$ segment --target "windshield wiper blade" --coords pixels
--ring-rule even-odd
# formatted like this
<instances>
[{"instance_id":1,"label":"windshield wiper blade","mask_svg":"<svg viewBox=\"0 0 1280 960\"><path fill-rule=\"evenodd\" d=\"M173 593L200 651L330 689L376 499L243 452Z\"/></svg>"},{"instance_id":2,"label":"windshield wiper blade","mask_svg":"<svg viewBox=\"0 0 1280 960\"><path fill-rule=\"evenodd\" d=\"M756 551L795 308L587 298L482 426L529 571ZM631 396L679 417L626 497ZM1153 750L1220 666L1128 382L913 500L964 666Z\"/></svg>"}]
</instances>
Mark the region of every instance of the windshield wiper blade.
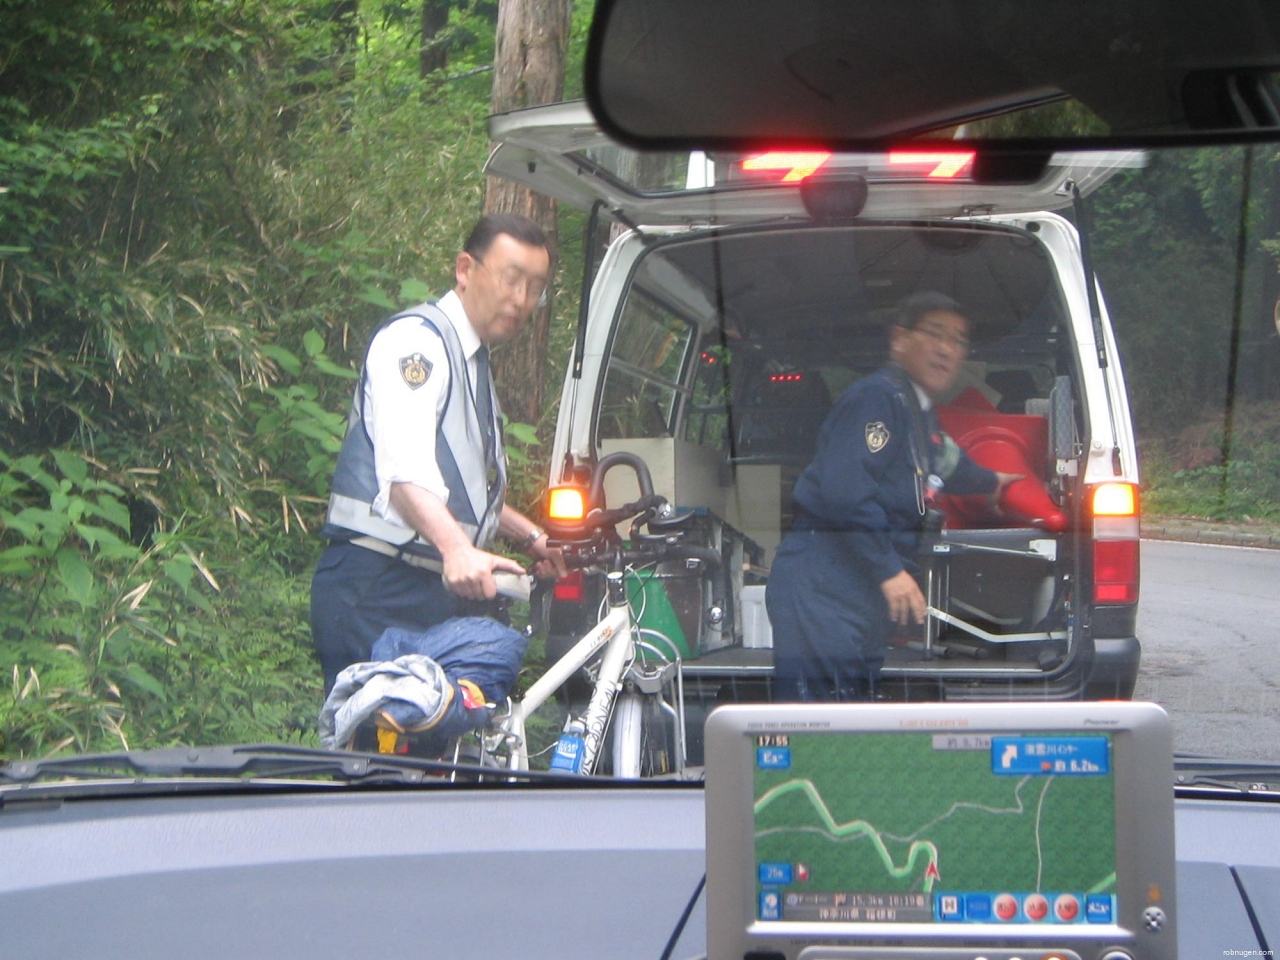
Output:
<instances>
[{"instance_id":1,"label":"windshield wiper blade","mask_svg":"<svg viewBox=\"0 0 1280 960\"><path fill-rule=\"evenodd\" d=\"M230 746L185 747L64 756L14 761L0 767L0 784L28 785L53 779L90 781L122 778L239 777L248 779L280 777L326 777L348 782L386 782L416 784L450 774L491 779L528 778L526 774L475 765L396 755L370 754L286 745L238 745Z\"/></svg>"},{"instance_id":2,"label":"windshield wiper blade","mask_svg":"<svg viewBox=\"0 0 1280 960\"><path fill-rule=\"evenodd\" d=\"M1273 792L1280 783L1280 763L1265 761L1246 761L1177 753L1174 764L1175 787L1199 786L1204 787L1218 787L1246 792Z\"/></svg>"}]
</instances>

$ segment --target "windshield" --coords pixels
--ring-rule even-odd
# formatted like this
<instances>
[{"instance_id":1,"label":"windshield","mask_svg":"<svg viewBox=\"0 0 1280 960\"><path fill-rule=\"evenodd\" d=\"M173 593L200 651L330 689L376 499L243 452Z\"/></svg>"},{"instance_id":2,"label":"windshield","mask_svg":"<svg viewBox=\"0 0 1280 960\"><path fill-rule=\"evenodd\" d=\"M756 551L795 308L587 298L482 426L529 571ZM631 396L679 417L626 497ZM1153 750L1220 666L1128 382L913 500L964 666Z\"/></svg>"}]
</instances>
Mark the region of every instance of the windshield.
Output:
<instances>
[{"instance_id":1,"label":"windshield","mask_svg":"<svg viewBox=\"0 0 1280 960\"><path fill-rule=\"evenodd\" d=\"M807 493L829 419L849 389L882 373L903 301L916 292L947 296L964 325L915 329L956 362L930 398L943 432L971 457L1003 439L988 469L1028 482L1023 501L987 512L985 479L941 506L940 550L912 568L930 612L885 633L875 696L891 699L1148 698L1171 713L1179 753L1280 762L1274 693L1280 662L1272 637L1280 563L1280 157L1269 145L1153 149L1124 163L1078 203L1065 179L1057 212L928 211L831 222L800 217L646 232L643 224L600 224L566 205L541 212L554 256L546 305L531 295L525 338L494 346L494 383L504 418L505 502L541 525L551 483L591 480L590 467L614 452L642 458L671 508L695 515L681 531L683 555L650 555L625 571L639 644L625 659L630 692L662 692L617 708L680 734L641 750L640 772L696 774L705 715L719 702L782 698L774 672L783 546L818 515ZM292 5L260 2L230 26L203 7L137 15L105 6L82 24L25 8L29 29L0 56L0 405L0 756L9 761L106 751L258 743L322 747L321 711L332 683L313 648L312 578L333 535L335 475L370 337L388 317L456 289L462 245L482 210L494 23L485 8L465 11L439 65L423 65L418 21L395 4L361 4L359 16L293 18ZM529 767L554 769L562 747L601 738L601 772L619 773L606 731L569 730L600 669L594 660L534 689L608 607L599 556L534 596L503 605L516 652L509 683L475 693L496 724L532 689L543 697L522 727ZM648 192L736 190L855 168L876 185L968 179L972 157L656 158L591 146L582 162ZM498 529L491 549L532 571L538 532L513 521ZM502 273L476 257L465 265L493 289L538 294L541 281L527 264ZM873 454L899 438L879 414L856 422L856 443ZM407 348L392 359L409 388L446 362ZM394 718L338 745L377 751L397 742ZM604 486L610 508L636 497L633 484ZM588 325L579 333L581 294L595 280ZM429 749L456 759L456 740ZM625 517L617 538L635 545Z\"/></svg>"}]
</instances>

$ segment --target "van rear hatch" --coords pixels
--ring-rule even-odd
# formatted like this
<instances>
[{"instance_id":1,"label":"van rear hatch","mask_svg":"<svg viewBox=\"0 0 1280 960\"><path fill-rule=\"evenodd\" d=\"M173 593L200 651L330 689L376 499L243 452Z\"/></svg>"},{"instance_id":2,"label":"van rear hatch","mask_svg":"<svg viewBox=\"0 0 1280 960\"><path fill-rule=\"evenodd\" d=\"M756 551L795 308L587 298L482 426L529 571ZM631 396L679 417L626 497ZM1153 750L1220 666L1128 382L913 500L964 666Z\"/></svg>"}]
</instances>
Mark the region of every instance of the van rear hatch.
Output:
<instances>
[{"instance_id":1,"label":"van rear hatch","mask_svg":"<svg viewBox=\"0 0 1280 960\"><path fill-rule=\"evenodd\" d=\"M957 298L969 318L973 348L956 392L942 400L944 425L963 444L1001 458L1021 456L1017 470L1036 481L1020 517L997 517L955 503L930 557L935 615L926 634L894 638L885 676L944 687L943 696L980 696L1002 684L1027 683L1042 696L1078 696L1087 670L1089 618L1101 603L1127 604L1126 583L1136 591L1136 563L1126 567L1128 525L1109 516L1094 524L1090 491L1098 479L1136 482L1136 464L1110 451L1133 448L1118 365L1102 368L1085 297L1076 233L1055 213L1117 171L1142 162L1139 153L1059 155L1034 184L993 186L972 180L972 158L962 150L925 154L636 154L608 142L581 105L561 104L492 118L491 133L502 141L486 169L583 208L598 203L639 232L614 240L592 292L581 380L566 380L552 463L585 465L616 449L639 453L650 465L661 493L708 516L718 543L741 544L731 589L701 590L673 575L663 583L689 649L685 667L690 678L769 675L768 622L759 608L772 553L791 523L791 488L813 455L818 429L841 389L884 363L886 326L902 296L928 288ZM866 207L856 219L820 222L807 213L797 185L815 174L858 175L867 185ZM594 608L589 588L578 601L586 618ZM1094 596L1093 569L1101 571L1104 592ZM1099 533L1116 539L1094 556ZM610 503L626 500L628 491L609 491ZM1108 411L1109 389L1122 405Z\"/></svg>"},{"instance_id":2,"label":"van rear hatch","mask_svg":"<svg viewBox=\"0 0 1280 960\"><path fill-rule=\"evenodd\" d=\"M1143 154L1133 151L1055 154L1037 181L1026 184L982 184L974 181L972 156L958 140L956 151L919 153L906 149L894 154L830 154L825 152L760 154L642 153L617 145L601 132L583 102L568 102L491 116L490 137L499 144L486 165L486 173L520 183L546 195L585 210L597 202L629 223L649 226L719 224L808 216L795 184L813 173L860 173L870 186L864 217L956 217L976 212L1013 213L1059 209L1071 205L1073 187L1084 196L1120 169L1141 165Z\"/></svg>"}]
</instances>

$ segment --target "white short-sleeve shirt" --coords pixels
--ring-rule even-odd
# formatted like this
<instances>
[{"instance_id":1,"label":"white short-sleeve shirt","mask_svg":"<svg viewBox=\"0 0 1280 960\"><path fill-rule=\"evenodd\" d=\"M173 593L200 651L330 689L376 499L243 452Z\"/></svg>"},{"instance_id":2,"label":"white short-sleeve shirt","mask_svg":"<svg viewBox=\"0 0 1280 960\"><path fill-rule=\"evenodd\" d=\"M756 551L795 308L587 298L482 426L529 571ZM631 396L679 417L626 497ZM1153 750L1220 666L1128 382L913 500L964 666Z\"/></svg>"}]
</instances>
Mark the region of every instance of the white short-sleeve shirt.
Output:
<instances>
[{"instance_id":1,"label":"white short-sleeve shirt","mask_svg":"<svg viewBox=\"0 0 1280 960\"><path fill-rule=\"evenodd\" d=\"M409 526L389 503L391 483L413 483L448 501L449 492L435 459L437 429L451 382L449 364L442 339L418 318L410 316L392 322L375 336L367 353L364 392L364 423L373 442L378 491L372 508L388 522ZM481 344L456 293L450 290L437 304L453 325L467 359L469 382L475 383L475 355Z\"/></svg>"}]
</instances>

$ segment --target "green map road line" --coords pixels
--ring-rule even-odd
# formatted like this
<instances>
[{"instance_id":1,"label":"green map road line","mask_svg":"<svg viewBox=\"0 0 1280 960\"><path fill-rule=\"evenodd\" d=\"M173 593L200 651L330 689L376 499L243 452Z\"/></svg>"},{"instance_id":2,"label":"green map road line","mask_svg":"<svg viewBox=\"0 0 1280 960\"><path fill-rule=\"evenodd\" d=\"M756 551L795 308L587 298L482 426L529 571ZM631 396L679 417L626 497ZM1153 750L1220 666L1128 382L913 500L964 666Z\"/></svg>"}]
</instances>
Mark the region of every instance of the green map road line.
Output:
<instances>
[{"instance_id":1,"label":"green map road line","mask_svg":"<svg viewBox=\"0 0 1280 960\"><path fill-rule=\"evenodd\" d=\"M1116 874L1112 872L1086 892L1093 894L1106 892L1115 888L1116 880Z\"/></svg>"},{"instance_id":2,"label":"green map road line","mask_svg":"<svg viewBox=\"0 0 1280 960\"><path fill-rule=\"evenodd\" d=\"M840 838L858 833L865 834L873 843L889 875L897 880L914 874L918 852L923 852L928 858L925 867L937 864L938 854L936 846L930 841L918 840L913 842L908 851L906 863L900 868L895 866L879 832L866 821L858 820L845 824L837 824L812 781L805 779L799 779L786 782L770 789L755 802L754 811L757 815L775 800L789 793L800 791L808 798L830 833ZM925 876L924 892L930 892L933 884L933 877Z\"/></svg>"}]
</instances>

